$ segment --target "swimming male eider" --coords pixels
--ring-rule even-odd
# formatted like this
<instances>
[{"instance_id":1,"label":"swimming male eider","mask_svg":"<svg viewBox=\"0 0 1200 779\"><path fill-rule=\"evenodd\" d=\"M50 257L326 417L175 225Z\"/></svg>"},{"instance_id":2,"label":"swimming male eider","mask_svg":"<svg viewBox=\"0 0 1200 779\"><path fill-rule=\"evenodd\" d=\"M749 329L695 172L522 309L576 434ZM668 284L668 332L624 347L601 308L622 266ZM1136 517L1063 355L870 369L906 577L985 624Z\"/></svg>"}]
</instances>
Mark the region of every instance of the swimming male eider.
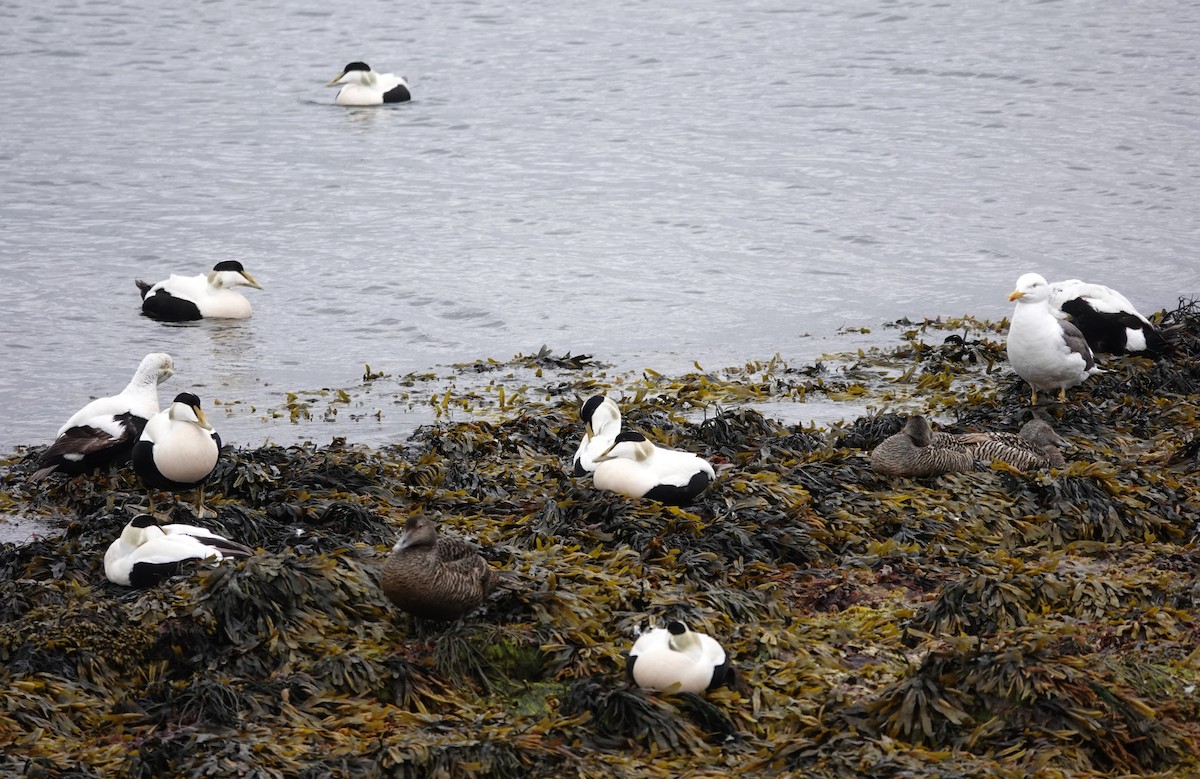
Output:
<instances>
[{"instance_id":1,"label":"swimming male eider","mask_svg":"<svg viewBox=\"0 0 1200 779\"><path fill-rule=\"evenodd\" d=\"M448 621L461 617L480 605L496 586L500 576L488 564L473 545L460 539L439 536L434 523L425 515L411 515L382 570L381 587L388 598L403 611L424 619Z\"/></svg>"},{"instance_id":2,"label":"swimming male eider","mask_svg":"<svg viewBox=\"0 0 1200 779\"><path fill-rule=\"evenodd\" d=\"M140 280L134 281L142 295L142 313L148 317L164 321L190 321L205 318L223 318L242 319L249 318L252 312L250 302L232 287L243 285L262 290L261 285L245 270L240 262L229 260L217 263L209 273L192 276L173 274L167 279L152 285Z\"/></svg>"},{"instance_id":3,"label":"swimming male eider","mask_svg":"<svg viewBox=\"0 0 1200 779\"><path fill-rule=\"evenodd\" d=\"M179 393L168 408L150 419L133 449L133 462L135 471L150 488L171 491L179 491L194 488L198 488L197 515L202 517L205 512L203 486L217 463L221 444L219 436L208 422L200 406L200 399L193 393Z\"/></svg>"},{"instance_id":4,"label":"swimming male eider","mask_svg":"<svg viewBox=\"0 0 1200 779\"><path fill-rule=\"evenodd\" d=\"M243 545L196 526L174 524L159 526L152 515L142 513L126 525L119 538L112 542L104 555L105 576L116 584L141 588L152 586L178 573L185 561L196 559L222 560L228 557L249 556L254 551Z\"/></svg>"},{"instance_id":5,"label":"swimming male eider","mask_svg":"<svg viewBox=\"0 0 1200 779\"><path fill-rule=\"evenodd\" d=\"M1026 273L1018 279L1016 288L1009 296L1009 301L1016 301L1007 339L1007 354L1013 370L1032 387L1031 404L1037 404L1037 390L1058 390L1060 402L1065 402L1067 388L1080 384L1094 373L1100 372L1086 339L1076 326L1055 316L1050 305L1050 286L1043 277L1035 273Z\"/></svg>"},{"instance_id":6,"label":"swimming male eider","mask_svg":"<svg viewBox=\"0 0 1200 779\"><path fill-rule=\"evenodd\" d=\"M581 408L580 417L585 424L585 432L573 460L572 476L579 477L595 470L596 466L595 457L609 448L621 428L621 412L617 403L605 395L595 395L588 399Z\"/></svg>"},{"instance_id":7,"label":"swimming male eider","mask_svg":"<svg viewBox=\"0 0 1200 779\"><path fill-rule=\"evenodd\" d=\"M731 682L733 674L724 650L718 642L709 636L689 630L683 622L671 621L666 628L654 628L640 636L629 651L627 663L627 673L630 680L640 688L657 691L701 693Z\"/></svg>"},{"instance_id":8,"label":"swimming male eider","mask_svg":"<svg viewBox=\"0 0 1200 779\"><path fill-rule=\"evenodd\" d=\"M56 439L39 458L40 468L30 477L36 482L55 472L78 474L115 463L120 464L129 461L134 445L149 419L159 412L157 385L173 375L173 361L169 354L159 352L148 354L143 358L128 385L117 395L99 398L90 402L74 414L59 428Z\"/></svg>"},{"instance_id":9,"label":"swimming male eider","mask_svg":"<svg viewBox=\"0 0 1200 779\"><path fill-rule=\"evenodd\" d=\"M1139 352L1159 353L1165 345L1164 339L1154 324L1136 310L1127 298L1115 290L1103 285L1086 283L1077 278L1051 283L1050 303L1054 310L1070 317L1071 322L1081 331L1094 353L1121 354Z\"/></svg>"},{"instance_id":10,"label":"swimming male eider","mask_svg":"<svg viewBox=\"0 0 1200 779\"><path fill-rule=\"evenodd\" d=\"M596 467L593 473L593 483L597 488L632 497L642 497L673 505L686 505L698 496L716 477L711 464L695 454L656 446L640 433L632 431L618 433L608 448L595 456Z\"/></svg>"},{"instance_id":11,"label":"swimming male eider","mask_svg":"<svg viewBox=\"0 0 1200 779\"><path fill-rule=\"evenodd\" d=\"M410 87L405 78L388 73L384 74L376 73L364 62L356 61L347 64L341 72L327 83L325 87L342 86L335 99L335 103L340 105L359 106L406 102L411 99Z\"/></svg>"},{"instance_id":12,"label":"swimming male eider","mask_svg":"<svg viewBox=\"0 0 1200 779\"><path fill-rule=\"evenodd\" d=\"M924 416L916 415L910 417L901 431L887 438L872 451L870 459L873 470L887 476L925 477L973 470L975 466L975 457L968 447L959 443L947 434L935 434Z\"/></svg>"}]
</instances>

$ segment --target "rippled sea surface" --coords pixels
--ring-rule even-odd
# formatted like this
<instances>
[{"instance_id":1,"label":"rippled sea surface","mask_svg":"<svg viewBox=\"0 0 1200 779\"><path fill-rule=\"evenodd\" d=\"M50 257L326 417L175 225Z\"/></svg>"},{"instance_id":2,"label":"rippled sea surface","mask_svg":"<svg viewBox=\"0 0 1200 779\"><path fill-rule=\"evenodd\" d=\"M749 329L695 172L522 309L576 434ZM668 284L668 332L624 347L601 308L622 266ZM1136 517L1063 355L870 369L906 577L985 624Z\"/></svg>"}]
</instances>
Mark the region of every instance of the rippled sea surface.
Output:
<instances>
[{"instance_id":1,"label":"rippled sea surface","mask_svg":"<svg viewBox=\"0 0 1200 779\"><path fill-rule=\"evenodd\" d=\"M88 398L120 390L145 352L169 350L178 367L162 399L186 388L228 402L278 407L286 390L352 386L367 365L396 374L539 349L589 354L623 368L719 367L772 356L801 361L838 347L837 328L940 315L1006 316L1008 293L1021 272L1095 280L1117 287L1147 314L1200 292L1196 247L1200 231L1200 5L1172 2L741 2L714 0L565 3L554 0L284 3L23 0L0 3L0 302L0 449L50 441L56 428ZM169 326L140 317L134 280L205 271L224 258L240 259L267 289L247 291L256 314L248 321ZM416 100L399 106L344 109L322 85L352 59L408 76ZM224 439L241 445L330 435L322 429L235 415L220 420ZM339 433L375 442L396 438L411 421L401 415Z\"/></svg>"}]
</instances>

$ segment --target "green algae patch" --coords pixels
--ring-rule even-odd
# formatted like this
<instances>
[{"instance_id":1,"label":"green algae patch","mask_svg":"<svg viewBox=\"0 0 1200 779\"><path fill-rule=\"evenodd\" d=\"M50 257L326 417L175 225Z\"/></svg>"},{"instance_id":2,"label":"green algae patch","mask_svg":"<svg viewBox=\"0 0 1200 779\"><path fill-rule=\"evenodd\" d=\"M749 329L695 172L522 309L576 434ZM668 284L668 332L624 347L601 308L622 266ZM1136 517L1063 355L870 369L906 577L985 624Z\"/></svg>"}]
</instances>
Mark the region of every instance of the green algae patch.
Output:
<instances>
[{"instance_id":1,"label":"green algae patch","mask_svg":"<svg viewBox=\"0 0 1200 779\"><path fill-rule=\"evenodd\" d=\"M0 545L0 731L2 772L27 775L452 777L897 776L1188 776L1197 773L1200 738L1199 476L1200 311L1190 302L1159 315L1171 348L1161 359L1109 358L1104 373L1039 409L1071 444L1065 468L1022 473L1001 465L930 479L884 478L871 471L867 454L911 413L925 413L947 431L1015 431L1029 414L1027 389L1006 366L1001 324L966 318L895 323L896 343L795 367L778 358L669 376L651 371L618 374L586 355L537 352L400 377L366 367L360 387L293 393L272 414L281 420L355 414L399 406L427 408L430 423L380 449L346 443L225 449L209 485L213 528L258 550L249 560L195 567L151 590L133 591L106 582L103 552L146 501L129 471L32 483L36 446L0 471L3 513L60 526L60 534ZM625 424L666 445L701 453L717 465L718 479L685 509L601 493L568 471L580 435L579 405L597 391L620 400ZM396 611L378 589L379 570L407 515L420 511L437 519L441 531L473 540L503 581L483 607L457 623L428 623ZM647 693L628 685L624 654L640 630L677 618L721 641L738 671L734 685L704 695ZM780 422L769 411L800 419L808 403L847 411L822 425ZM183 504L173 505L175 519L194 522Z\"/></svg>"}]
</instances>

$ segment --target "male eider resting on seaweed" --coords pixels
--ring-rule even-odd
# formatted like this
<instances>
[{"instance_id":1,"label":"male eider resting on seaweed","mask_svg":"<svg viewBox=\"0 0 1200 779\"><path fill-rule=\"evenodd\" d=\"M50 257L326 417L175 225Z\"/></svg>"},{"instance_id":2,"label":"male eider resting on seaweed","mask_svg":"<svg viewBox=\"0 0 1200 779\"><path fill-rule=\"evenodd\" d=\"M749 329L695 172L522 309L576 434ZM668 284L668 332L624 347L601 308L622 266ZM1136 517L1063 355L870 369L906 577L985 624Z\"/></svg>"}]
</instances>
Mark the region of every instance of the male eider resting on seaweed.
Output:
<instances>
[{"instance_id":1,"label":"male eider resting on seaweed","mask_svg":"<svg viewBox=\"0 0 1200 779\"><path fill-rule=\"evenodd\" d=\"M1120 293L1106 286L1087 283L1077 278L1051 283L1050 303L1054 311L1070 317L1071 322L1082 332L1093 352L1116 354L1143 352L1159 354L1166 344L1157 328L1145 317Z\"/></svg>"},{"instance_id":2,"label":"male eider resting on seaweed","mask_svg":"<svg viewBox=\"0 0 1200 779\"><path fill-rule=\"evenodd\" d=\"M632 497L642 497L673 505L686 505L698 496L715 478L715 472L710 463L695 454L656 446L640 433L632 431L618 433L609 447L594 458L597 464L593 477L593 483L597 488Z\"/></svg>"},{"instance_id":3,"label":"male eider resting on seaweed","mask_svg":"<svg viewBox=\"0 0 1200 779\"><path fill-rule=\"evenodd\" d=\"M641 635L630 649L627 662L627 673L630 680L640 688L657 691L701 693L732 682L733 672L727 660L725 651L717 641L706 635L689 630L681 621L670 621L666 628L655 628Z\"/></svg>"},{"instance_id":4,"label":"male eider resting on seaweed","mask_svg":"<svg viewBox=\"0 0 1200 779\"><path fill-rule=\"evenodd\" d=\"M175 524L159 526L152 515L142 513L125 526L120 537L111 544L105 553L104 564L106 577L115 584L140 588L152 586L178 573L186 561L196 559L209 559L219 561L229 557L248 556L254 553L248 547L196 526Z\"/></svg>"},{"instance_id":5,"label":"male eider resting on seaweed","mask_svg":"<svg viewBox=\"0 0 1200 779\"><path fill-rule=\"evenodd\" d=\"M411 99L410 87L405 78L388 73L384 74L376 73L364 62L356 61L347 64L341 72L327 83L326 87L342 86L335 99L335 104L353 106L363 106L405 102Z\"/></svg>"},{"instance_id":6,"label":"male eider resting on seaweed","mask_svg":"<svg viewBox=\"0 0 1200 779\"><path fill-rule=\"evenodd\" d=\"M463 616L481 604L497 585L500 576L488 564L473 545L460 539L440 537L432 520L423 515L412 515L408 519L382 570L381 587L387 597L402 610L422 619L450 621Z\"/></svg>"},{"instance_id":7,"label":"male eider resting on seaweed","mask_svg":"<svg viewBox=\"0 0 1200 779\"><path fill-rule=\"evenodd\" d=\"M595 395L588 399L582 406L580 417L585 424L585 432L573 460L572 475L578 478L596 469L595 457L610 447L621 428L621 412L617 403L605 395Z\"/></svg>"},{"instance_id":8,"label":"male eider resting on seaweed","mask_svg":"<svg viewBox=\"0 0 1200 779\"><path fill-rule=\"evenodd\" d=\"M142 313L151 318L166 321L190 321L206 318L246 319L252 314L250 302L232 287L243 285L262 290L261 285L245 270L240 262L230 260L217 263L209 273L192 276L172 275L167 279L152 285L140 280L134 281L142 295Z\"/></svg>"},{"instance_id":9,"label":"male eider resting on seaweed","mask_svg":"<svg viewBox=\"0 0 1200 779\"><path fill-rule=\"evenodd\" d=\"M1060 403L1066 401L1065 390L1081 383L1094 373L1101 372L1095 363L1092 351L1082 333L1074 324L1060 319L1053 312L1050 303L1051 288L1043 277L1035 273L1026 273L1018 279L1016 288L1009 296L1009 301L1016 301L1007 339L1007 354L1013 369L1031 388L1031 403L1036 405L1038 390L1058 390Z\"/></svg>"},{"instance_id":10,"label":"male eider resting on seaweed","mask_svg":"<svg viewBox=\"0 0 1200 779\"><path fill-rule=\"evenodd\" d=\"M109 465L128 462L134 445L147 423L159 410L157 385L173 375L173 361L169 354L158 352L145 355L127 386L117 395L99 398L90 402L69 418L59 430L56 439L39 457L39 469L30 477L36 482L55 472L78 474Z\"/></svg>"},{"instance_id":11,"label":"male eider resting on seaweed","mask_svg":"<svg viewBox=\"0 0 1200 779\"><path fill-rule=\"evenodd\" d=\"M193 393L179 393L169 407L150 419L133 449L134 469L151 490L181 491L195 487L198 491L196 516L205 516L203 484L216 466L221 444L219 436L208 422L200 406L200 399ZM151 508L154 496L151 492Z\"/></svg>"}]
</instances>

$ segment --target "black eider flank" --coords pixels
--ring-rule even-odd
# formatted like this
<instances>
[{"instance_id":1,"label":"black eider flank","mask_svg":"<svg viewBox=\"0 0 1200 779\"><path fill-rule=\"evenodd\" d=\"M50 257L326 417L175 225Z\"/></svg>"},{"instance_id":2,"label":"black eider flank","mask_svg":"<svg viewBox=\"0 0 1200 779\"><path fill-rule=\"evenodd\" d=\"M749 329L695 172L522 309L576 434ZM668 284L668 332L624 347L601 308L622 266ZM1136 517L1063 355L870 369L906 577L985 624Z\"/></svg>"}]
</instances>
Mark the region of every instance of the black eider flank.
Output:
<instances>
[{"instance_id":1,"label":"black eider flank","mask_svg":"<svg viewBox=\"0 0 1200 779\"><path fill-rule=\"evenodd\" d=\"M707 487L711 480L706 472L700 471L693 475L686 485L679 486L660 484L647 491L642 497L661 502L665 504L681 506L689 504Z\"/></svg>"},{"instance_id":2,"label":"black eider flank","mask_svg":"<svg viewBox=\"0 0 1200 779\"><path fill-rule=\"evenodd\" d=\"M129 577L131 587L142 589L152 587L179 573L185 563L193 562L193 558L160 563L137 562L131 567Z\"/></svg>"},{"instance_id":3,"label":"black eider flank","mask_svg":"<svg viewBox=\"0 0 1200 779\"><path fill-rule=\"evenodd\" d=\"M404 84L400 84L383 94L383 103L397 103L406 102L411 99L411 93Z\"/></svg>"},{"instance_id":4,"label":"black eider flank","mask_svg":"<svg viewBox=\"0 0 1200 779\"><path fill-rule=\"evenodd\" d=\"M240 273L244 273L244 267L239 261L231 260L228 260L217 263L212 270L219 272L224 271L232 271Z\"/></svg>"},{"instance_id":5,"label":"black eider flank","mask_svg":"<svg viewBox=\"0 0 1200 779\"><path fill-rule=\"evenodd\" d=\"M190 321L202 319L201 313L196 303L173 296L165 290L160 288L152 296L144 297L142 305L142 314L151 318L167 321Z\"/></svg>"}]
</instances>

